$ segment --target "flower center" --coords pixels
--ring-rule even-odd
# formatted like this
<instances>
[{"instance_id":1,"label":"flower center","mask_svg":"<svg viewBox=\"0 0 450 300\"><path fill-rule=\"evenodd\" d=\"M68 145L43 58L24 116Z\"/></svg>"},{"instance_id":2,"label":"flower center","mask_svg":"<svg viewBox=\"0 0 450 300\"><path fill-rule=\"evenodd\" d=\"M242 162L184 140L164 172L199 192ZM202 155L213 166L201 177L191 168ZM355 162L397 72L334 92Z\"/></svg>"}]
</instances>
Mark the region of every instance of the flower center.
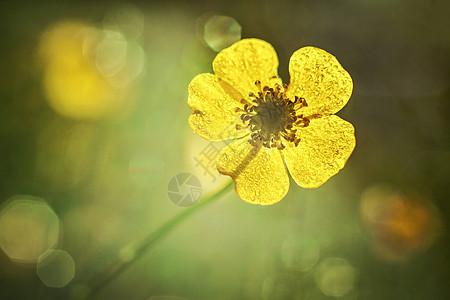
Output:
<instances>
[{"instance_id":1,"label":"flower center","mask_svg":"<svg viewBox=\"0 0 450 300\"><path fill-rule=\"evenodd\" d=\"M267 86L262 87L260 81L256 81L255 84L259 90L258 94L250 93L248 100L242 99L241 102L244 106L243 108L239 107L234 108L236 112L241 112L241 119L243 125L239 124L235 126L239 130L249 127L252 132L249 141L253 146L262 145L268 148L276 148L280 150L285 148L284 141L293 142L296 147L301 139L296 135L297 129L293 127L305 127L309 125L309 119L297 114L298 110L302 107L308 106L305 99L297 97L293 101L286 97L287 86L277 84L274 89Z\"/></svg>"}]
</instances>

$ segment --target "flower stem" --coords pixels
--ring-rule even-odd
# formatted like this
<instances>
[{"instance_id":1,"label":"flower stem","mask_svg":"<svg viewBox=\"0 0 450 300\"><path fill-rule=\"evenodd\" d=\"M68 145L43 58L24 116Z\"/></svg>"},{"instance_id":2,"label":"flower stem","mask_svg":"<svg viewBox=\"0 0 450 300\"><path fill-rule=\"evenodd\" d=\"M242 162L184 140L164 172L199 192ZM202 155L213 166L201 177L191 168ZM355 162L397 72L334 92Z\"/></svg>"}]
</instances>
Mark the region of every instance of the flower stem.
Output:
<instances>
[{"instance_id":1,"label":"flower stem","mask_svg":"<svg viewBox=\"0 0 450 300\"><path fill-rule=\"evenodd\" d=\"M95 278L92 287L84 299L91 299L114 279L140 258L148 250L163 238L169 234L185 219L203 207L224 195L233 185L233 181L231 180L216 192L212 194L205 199L183 210L182 212L170 219L156 230L151 233L134 248L133 256L130 260L119 259L107 270Z\"/></svg>"}]
</instances>

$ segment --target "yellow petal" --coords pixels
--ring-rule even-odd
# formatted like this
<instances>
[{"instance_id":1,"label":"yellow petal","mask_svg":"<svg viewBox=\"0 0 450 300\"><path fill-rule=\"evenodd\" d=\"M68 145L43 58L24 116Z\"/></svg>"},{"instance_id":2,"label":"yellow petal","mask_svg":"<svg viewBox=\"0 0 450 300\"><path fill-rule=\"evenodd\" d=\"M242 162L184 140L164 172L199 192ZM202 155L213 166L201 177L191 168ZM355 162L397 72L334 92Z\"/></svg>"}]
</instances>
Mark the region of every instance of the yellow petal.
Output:
<instances>
[{"instance_id":1,"label":"yellow petal","mask_svg":"<svg viewBox=\"0 0 450 300\"><path fill-rule=\"evenodd\" d=\"M303 108L302 113L307 116L315 114L324 115L332 114L337 112L345 106L351 96L353 88L352 80L350 76L339 63L336 58L324 50L313 47L305 47L296 51L292 56L289 64L290 82L287 93L288 97L292 100L296 96L305 98L308 108Z\"/></svg>"},{"instance_id":2,"label":"yellow petal","mask_svg":"<svg viewBox=\"0 0 450 300\"><path fill-rule=\"evenodd\" d=\"M262 86L273 86L276 82L281 83L280 78L272 78L277 76L278 60L277 55L273 47L267 42L257 39L244 39L221 51L216 57L213 62L213 69L216 76L233 87L246 98L250 92L259 92L254 81L261 80Z\"/></svg>"},{"instance_id":3,"label":"yellow petal","mask_svg":"<svg viewBox=\"0 0 450 300\"><path fill-rule=\"evenodd\" d=\"M290 144L283 151L288 170L295 181L299 186L306 188L314 188L319 186L326 182L329 178L339 172L344 166L355 147L356 140L355 139L353 125L335 115L311 120L310 125L298 131L301 140L297 147Z\"/></svg>"},{"instance_id":4,"label":"yellow petal","mask_svg":"<svg viewBox=\"0 0 450 300\"><path fill-rule=\"evenodd\" d=\"M273 204L281 200L286 194L289 188L289 180L286 168L280 151L275 148L255 147L249 143L247 138L242 138L233 142L222 150L219 154L217 160L217 167L219 172L225 175L231 176L235 182L235 189L241 199L250 203L264 205L268 205Z\"/></svg>"},{"instance_id":5,"label":"yellow petal","mask_svg":"<svg viewBox=\"0 0 450 300\"><path fill-rule=\"evenodd\" d=\"M189 118L190 127L200 136L209 140L216 141L240 137L248 134L248 129L236 130L236 124L242 124L239 114L234 111L235 107L242 106L239 102L230 97L223 89L214 75L210 74L200 74L193 79L190 84L188 89L189 93L188 102L189 107L195 112Z\"/></svg>"}]
</instances>

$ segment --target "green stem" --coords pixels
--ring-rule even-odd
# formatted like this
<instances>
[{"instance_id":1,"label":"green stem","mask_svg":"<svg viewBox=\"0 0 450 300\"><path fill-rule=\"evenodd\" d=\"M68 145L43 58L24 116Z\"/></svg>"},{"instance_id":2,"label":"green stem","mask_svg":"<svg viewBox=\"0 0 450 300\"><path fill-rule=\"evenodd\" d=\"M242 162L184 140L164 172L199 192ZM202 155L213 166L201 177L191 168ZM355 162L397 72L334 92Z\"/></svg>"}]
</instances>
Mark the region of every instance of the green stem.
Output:
<instances>
[{"instance_id":1,"label":"green stem","mask_svg":"<svg viewBox=\"0 0 450 300\"><path fill-rule=\"evenodd\" d=\"M148 236L135 247L133 258L129 260L118 259L109 269L102 273L95 279L91 289L85 299L89 299L91 298L100 291L115 278L123 272L160 240L166 236L180 224L184 220L195 212L199 210L203 207L224 195L233 185L233 181L231 180L219 190L205 199L185 209L177 215L169 220L156 230L148 235Z\"/></svg>"}]
</instances>

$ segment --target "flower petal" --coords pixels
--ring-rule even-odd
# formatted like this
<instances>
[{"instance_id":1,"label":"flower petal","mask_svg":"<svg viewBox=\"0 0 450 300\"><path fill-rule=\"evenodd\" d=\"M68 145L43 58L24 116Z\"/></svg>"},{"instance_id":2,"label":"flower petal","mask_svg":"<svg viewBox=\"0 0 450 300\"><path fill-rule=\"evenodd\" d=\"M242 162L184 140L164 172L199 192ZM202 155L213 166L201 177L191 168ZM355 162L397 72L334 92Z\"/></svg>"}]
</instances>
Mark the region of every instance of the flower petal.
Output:
<instances>
[{"instance_id":1,"label":"flower petal","mask_svg":"<svg viewBox=\"0 0 450 300\"><path fill-rule=\"evenodd\" d=\"M278 60L277 55L273 47L268 43L262 40L256 39L244 39L237 42L231 46L221 51L216 57L213 62L213 69L216 76L233 87L246 98L250 92L257 92L259 91L255 85L255 81L260 80L263 86L273 86L276 82L281 83L281 79L277 77Z\"/></svg>"},{"instance_id":2,"label":"flower petal","mask_svg":"<svg viewBox=\"0 0 450 300\"><path fill-rule=\"evenodd\" d=\"M302 97L306 100L308 107L302 109L302 113L306 116L317 114L320 115L327 115L335 113L342 109L348 101L352 93L353 87L353 83L350 76L339 63L336 58L327 52L321 49L313 47L305 47L296 51L292 56L289 63L290 83L288 89L287 94L290 99L294 99L295 96Z\"/></svg>"},{"instance_id":3,"label":"flower petal","mask_svg":"<svg viewBox=\"0 0 450 300\"><path fill-rule=\"evenodd\" d=\"M274 204L282 199L286 194L289 188L289 179L285 165L280 151L275 148L255 147L249 143L247 138L243 138L233 142L222 150L218 155L217 162L217 168L219 172L225 175L231 176L235 182L235 188L240 198L247 202L255 204L266 205Z\"/></svg>"},{"instance_id":4,"label":"flower petal","mask_svg":"<svg viewBox=\"0 0 450 300\"><path fill-rule=\"evenodd\" d=\"M206 139L216 141L241 137L249 133L249 129L236 130L236 124L243 124L238 115L234 109L238 106L243 106L239 102L234 99L225 92L215 76L211 74L200 74L193 79L190 84L188 90L189 90L188 105L194 112L189 119L190 126L197 134Z\"/></svg>"},{"instance_id":5,"label":"flower petal","mask_svg":"<svg viewBox=\"0 0 450 300\"><path fill-rule=\"evenodd\" d=\"M284 156L290 174L298 185L305 188L314 188L319 186L326 182L329 178L338 173L344 166L355 147L356 142L354 134L354 128L351 124L335 115L329 116L311 120L310 125L304 128L299 129L299 135L301 140L297 147L289 144L283 151Z\"/></svg>"}]
</instances>

